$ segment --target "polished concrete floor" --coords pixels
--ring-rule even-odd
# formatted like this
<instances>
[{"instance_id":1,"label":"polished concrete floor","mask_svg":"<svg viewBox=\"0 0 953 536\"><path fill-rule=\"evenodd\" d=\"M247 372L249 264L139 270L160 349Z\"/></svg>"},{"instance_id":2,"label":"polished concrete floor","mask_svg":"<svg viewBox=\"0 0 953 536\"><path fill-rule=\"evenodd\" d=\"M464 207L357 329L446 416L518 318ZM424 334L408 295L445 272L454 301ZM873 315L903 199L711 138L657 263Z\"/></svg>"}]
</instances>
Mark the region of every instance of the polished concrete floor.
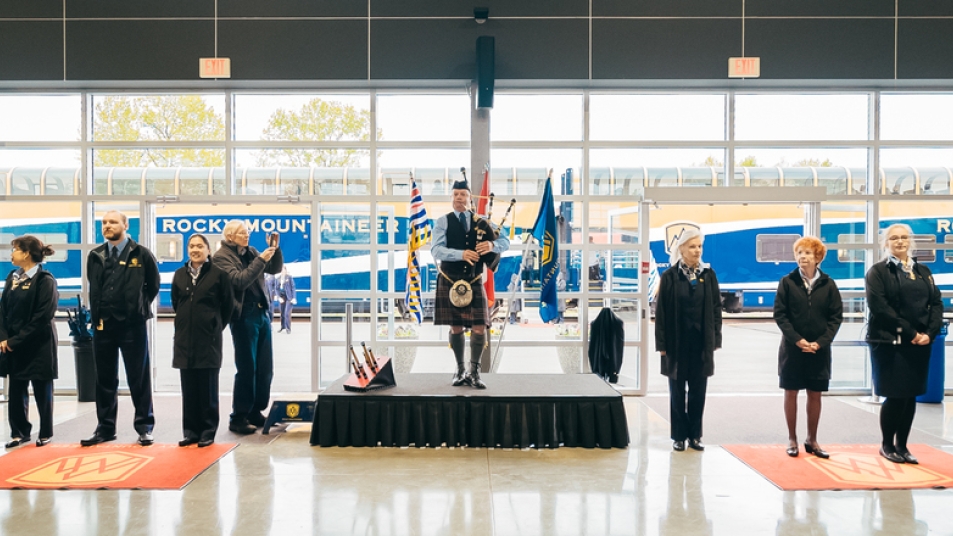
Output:
<instances>
[{"instance_id":1,"label":"polished concrete floor","mask_svg":"<svg viewBox=\"0 0 953 536\"><path fill-rule=\"evenodd\" d=\"M180 491L0 491L0 534L5 535L173 535L426 534L707 535L904 535L953 534L953 490L783 492L715 444L703 452L672 452L667 422L640 398L625 399L631 439L628 450L560 449L556 450L335 448L309 447L309 426L301 425L279 432L273 443L244 443ZM948 397L941 411L920 412L915 427L937 438L937 447L953 439L953 401ZM57 423L91 411L92 404L80 404L65 398L57 401ZM858 404L855 398L826 397L825 404Z\"/></svg>"}]
</instances>

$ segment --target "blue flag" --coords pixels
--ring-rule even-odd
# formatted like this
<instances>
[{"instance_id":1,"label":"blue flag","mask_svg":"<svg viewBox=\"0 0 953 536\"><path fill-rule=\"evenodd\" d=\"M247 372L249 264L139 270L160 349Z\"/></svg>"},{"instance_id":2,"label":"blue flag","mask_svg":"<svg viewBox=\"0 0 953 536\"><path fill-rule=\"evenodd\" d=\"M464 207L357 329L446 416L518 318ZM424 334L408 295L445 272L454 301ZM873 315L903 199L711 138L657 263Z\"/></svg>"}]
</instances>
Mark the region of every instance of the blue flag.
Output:
<instances>
[{"instance_id":1,"label":"blue flag","mask_svg":"<svg viewBox=\"0 0 953 536\"><path fill-rule=\"evenodd\" d=\"M550 179L548 177L537 219L534 225L532 234L542 247L542 256L540 266L541 291L539 312L541 319L545 322L558 318L557 278L559 271L559 262L556 219L554 198Z\"/></svg>"},{"instance_id":2,"label":"blue flag","mask_svg":"<svg viewBox=\"0 0 953 536\"><path fill-rule=\"evenodd\" d=\"M423 311L421 296L421 275L418 254L418 250L430 241L432 229L424 204L421 193L414 178L411 176L411 185L410 232L408 247L407 276L405 303L408 310L418 324L422 323Z\"/></svg>"}]
</instances>

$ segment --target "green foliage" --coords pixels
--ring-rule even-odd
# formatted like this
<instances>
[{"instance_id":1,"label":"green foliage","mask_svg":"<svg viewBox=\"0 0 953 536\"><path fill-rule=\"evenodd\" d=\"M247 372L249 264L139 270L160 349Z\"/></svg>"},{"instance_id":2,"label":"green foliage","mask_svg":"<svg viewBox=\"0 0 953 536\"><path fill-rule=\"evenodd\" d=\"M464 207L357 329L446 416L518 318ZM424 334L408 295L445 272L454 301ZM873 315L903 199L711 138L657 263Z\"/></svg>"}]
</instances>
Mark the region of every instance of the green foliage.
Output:
<instances>
[{"instance_id":1,"label":"green foliage","mask_svg":"<svg viewBox=\"0 0 953 536\"><path fill-rule=\"evenodd\" d=\"M736 165L742 167L758 167L758 163L756 157L749 155L742 160Z\"/></svg>"},{"instance_id":2,"label":"green foliage","mask_svg":"<svg viewBox=\"0 0 953 536\"><path fill-rule=\"evenodd\" d=\"M828 159L821 161L815 158L805 158L795 163L795 167L832 167L833 163Z\"/></svg>"},{"instance_id":3,"label":"green foliage","mask_svg":"<svg viewBox=\"0 0 953 536\"><path fill-rule=\"evenodd\" d=\"M224 119L198 95L162 95L158 96L108 96L96 100L94 115L94 136L97 141L155 141L159 142L182 141L223 141L225 137ZM94 166L101 167L220 167L224 165L224 152L219 149L166 148L150 149L134 149L95 150Z\"/></svg>"},{"instance_id":4,"label":"green foliage","mask_svg":"<svg viewBox=\"0 0 953 536\"><path fill-rule=\"evenodd\" d=\"M693 167L708 167L723 168L724 164L723 162L719 160L713 155L709 155L704 161L699 164L693 164Z\"/></svg>"},{"instance_id":5,"label":"green foliage","mask_svg":"<svg viewBox=\"0 0 953 536\"><path fill-rule=\"evenodd\" d=\"M314 98L296 111L290 111L280 108L273 113L266 128L262 131L262 139L270 141L303 141L324 142L369 141L371 137L370 126L370 114L368 110L360 110L351 105ZM257 166L312 167L337 167L358 166L370 153L366 150L345 148L337 149L314 149L288 148L284 149L263 149L256 154Z\"/></svg>"}]
</instances>

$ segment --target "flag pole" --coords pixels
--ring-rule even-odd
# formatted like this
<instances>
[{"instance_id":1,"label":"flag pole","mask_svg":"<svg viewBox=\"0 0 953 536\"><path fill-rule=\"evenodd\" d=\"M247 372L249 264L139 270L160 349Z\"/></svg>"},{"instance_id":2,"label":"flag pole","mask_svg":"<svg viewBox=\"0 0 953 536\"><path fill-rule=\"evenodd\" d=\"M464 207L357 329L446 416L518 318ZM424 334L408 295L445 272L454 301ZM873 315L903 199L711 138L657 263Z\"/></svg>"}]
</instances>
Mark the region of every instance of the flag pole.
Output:
<instances>
[{"instance_id":1,"label":"flag pole","mask_svg":"<svg viewBox=\"0 0 953 536\"><path fill-rule=\"evenodd\" d=\"M506 327L508 323L504 318L499 340L497 343L490 361L491 371L497 360L499 351L499 350L505 334ZM516 272L517 277L517 281L521 281L525 263L525 259L528 248L523 250L520 260L519 267ZM517 283L507 300L508 308L511 308L519 286ZM533 244L534 240L532 233L527 233L528 235L527 241L524 245L529 246Z\"/></svg>"}]
</instances>

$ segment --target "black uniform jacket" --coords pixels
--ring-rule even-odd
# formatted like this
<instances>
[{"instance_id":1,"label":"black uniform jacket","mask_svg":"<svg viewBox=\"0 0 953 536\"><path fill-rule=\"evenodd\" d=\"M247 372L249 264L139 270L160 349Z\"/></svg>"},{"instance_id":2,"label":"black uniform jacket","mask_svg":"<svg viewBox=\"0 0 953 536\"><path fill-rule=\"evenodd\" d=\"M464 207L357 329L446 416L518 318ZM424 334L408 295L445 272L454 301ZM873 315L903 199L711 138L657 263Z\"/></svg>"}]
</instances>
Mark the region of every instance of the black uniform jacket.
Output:
<instances>
[{"instance_id":1,"label":"black uniform jacket","mask_svg":"<svg viewBox=\"0 0 953 536\"><path fill-rule=\"evenodd\" d=\"M270 261L266 263L254 247L248 246L245 252L245 258L249 260L246 268L236 244L222 241L221 246L212 258L212 264L227 274L233 286L233 297L235 304L232 318L240 318L245 291L252 285L259 285L262 294L267 302L271 302L273 294L268 289L264 279L264 273L280 274L283 264L283 256L280 248L276 250ZM270 319L272 316L272 307L266 307L265 309Z\"/></svg>"},{"instance_id":2,"label":"black uniform jacket","mask_svg":"<svg viewBox=\"0 0 953 536\"><path fill-rule=\"evenodd\" d=\"M232 285L227 275L210 262L206 262L201 269L197 283L193 286L187 260L185 267L178 268L173 277L171 295L173 308L176 314L174 338L173 367L179 369L200 369L221 368L222 362L223 331L232 315L234 305Z\"/></svg>"},{"instance_id":3,"label":"black uniform jacket","mask_svg":"<svg viewBox=\"0 0 953 536\"><path fill-rule=\"evenodd\" d=\"M624 323L610 308L605 307L591 324L590 337L588 348L588 355L592 372L598 375L611 383L616 383L623 364L624 342Z\"/></svg>"},{"instance_id":4,"label":"black uniform jacket","mask_svg":"<svg viewBox=\"0 0 953 536\"><path fill-rule=\"evenodd\" d=\"M902 343L910 343L918 332L927 334L932 342L939 333L942 326L943 305L940 291L934 283L931 271L921 263L915 263L913 272L932 288L931 297L926 308L915 318L906 318L899 315L902 299L899 277L910 277L901 269L886 259L873 265L865 277L867 301L870 315L867 338L868 342L877 343L891 342L896 339L898 326L902 331L901 335Z\"/></svg>"},{"instance_id":5,"label":"black uniform jacket","mask_svg":"<svg viewBox=\"0 0 953 536\"><path fill-rule=\"evenodd\" d=\"M117 269L121 271L122 291L123 302L115 307L125 307L125 318L130 321L146 320L152 317L151 304L159 293L160 277L155 257L147 248L138 244L130 238L126 248L119 255L119 265ZM87 258L87 276L89 283L89 300L92 323L95 327L101 319L99 307L102 294L103 274L108 253L107 244L105 243L91 250Z\"/></svg>"},{"instance_id":6,"label":"black uniform jacket","mask_svg":"<svg viewBox=\"0 0 953 536\"><path fill-rule=\"evenodd\" d=\"M6 353L11 378L21 380L52 380L58 378L57 336L54 319L58 301L58 290L54 277L41 266L33 277L28 282L21 282L17 289L12 288L13 271L8 274L0 303L0 341L6 340L13 352Z\"/></svg>"},{"instance_id":7,"label":"black uniform jacket","mask_svg":"<svg viewBox=\"0 0 953 536\"><path fill-rule=\"evenodd\" d=\"M812 292L808 294L799 269L796 269L780 280L774 303L774 319L782 333L782 340L779 352L779 368L783 370L788 359L801 356L803 352L795 344L803 338L808 342L815 342L821 347L817 354L826 355L830 353L830 346L843 321L843 308L841 296L835 283L828 275L822 272L812 288ZM829 362L825 370L817 371L817 378L830 379Z\"/></svg>"},{"instance_id":8,"label":"black uniform jacket","mask_svg":"<svg viewBox=\"0 0 953 536\"><path fill-rule=\"evenodd\" d=\"M679 331L679 310L676 286L679 275L679 269L676 265L669 268L662 274L657 301L655 322L656 350L666 354L661 356L661 373L671 378L678 378L678 355L682 340ZM709 268L702 271L699 277L699 284L705 292L702 311L703 331L703 355L704 375L711 376L714 372L714 351L722 346L722 309L720 289L715 272Z\"/></svg>"}]
</instances>

